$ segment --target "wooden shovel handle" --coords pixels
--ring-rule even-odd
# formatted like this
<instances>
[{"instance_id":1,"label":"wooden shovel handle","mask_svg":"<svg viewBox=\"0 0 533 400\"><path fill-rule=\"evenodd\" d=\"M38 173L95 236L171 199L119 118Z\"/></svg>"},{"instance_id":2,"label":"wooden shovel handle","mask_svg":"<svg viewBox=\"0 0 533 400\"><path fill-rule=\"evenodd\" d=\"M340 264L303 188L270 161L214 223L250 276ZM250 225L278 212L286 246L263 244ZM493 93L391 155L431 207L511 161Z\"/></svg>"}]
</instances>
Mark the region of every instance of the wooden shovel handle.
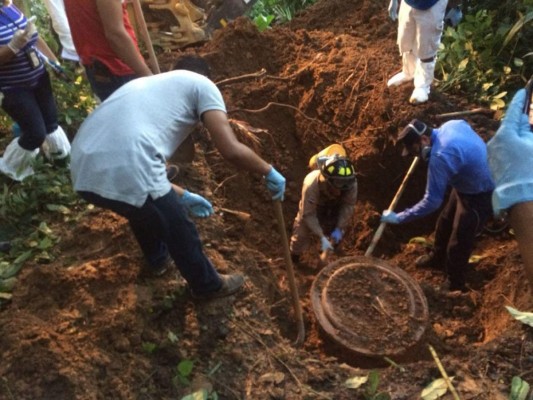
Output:
<instances>
[{"instance_id":1,"label":"wooden shovel handle","mask_svg":"<svg viewBox=\"0 0 533 400\"><path fill-rule=\"evenodd\" d=\"M419 161L419 157L415 157L412 162L410 167L403 180L399 188L388 209L389 210L393 211L397 204L405 188L407 182L409 178L412 174L415 168ZM380 239L386 225L383 221L379 226L374 235L370 244L370 245L365 253L365 257L370 257L372 254L377 244Z\"/></svg>"},{"instance_id":2,"label":"wooden shovel handle","mask_svg":"<svg viewBox=\"0 0 533 400\"><path fill-rule=\"evenodd\" d=\"M297 287L294 274L294 270L291 257L287 233L286 233L281 201L275 199L274 203L274 207L284 252L284 256L287 272L287 276L291 292L295 315L298 325L298 336L296 341L296 345L302 345L305 339L305 330L301 306Z\"/></svg>"}]
</instances>

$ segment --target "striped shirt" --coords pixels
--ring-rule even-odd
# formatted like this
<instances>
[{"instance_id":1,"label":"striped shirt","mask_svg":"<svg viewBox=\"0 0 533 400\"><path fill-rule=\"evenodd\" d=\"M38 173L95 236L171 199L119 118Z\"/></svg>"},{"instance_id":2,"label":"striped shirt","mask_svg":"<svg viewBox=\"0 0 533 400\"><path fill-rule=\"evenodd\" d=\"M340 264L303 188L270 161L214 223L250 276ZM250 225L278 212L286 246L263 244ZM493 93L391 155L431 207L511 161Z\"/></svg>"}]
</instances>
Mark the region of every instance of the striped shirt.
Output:
<instances>
[{"instance_id":1,"label":"striped shirt","mask_svg":"<svg viewBox=\"0 0 533 400\"><path fill-rule=\"evenodd\" d=\"M34 87L44 72L44 66L42 60L38 67L34 69L31 65L25 50L34 47L38 37L38 33L35 33L31 41L27 44L25 48L17 53L14 58L5 63L0 64L0 91L12 90L23 87ZM26 28L27 21L23 14L14 6L2 6L0 9L0 46L4 46L8 44L17 30Z\"/></svg>"}]
</instances>

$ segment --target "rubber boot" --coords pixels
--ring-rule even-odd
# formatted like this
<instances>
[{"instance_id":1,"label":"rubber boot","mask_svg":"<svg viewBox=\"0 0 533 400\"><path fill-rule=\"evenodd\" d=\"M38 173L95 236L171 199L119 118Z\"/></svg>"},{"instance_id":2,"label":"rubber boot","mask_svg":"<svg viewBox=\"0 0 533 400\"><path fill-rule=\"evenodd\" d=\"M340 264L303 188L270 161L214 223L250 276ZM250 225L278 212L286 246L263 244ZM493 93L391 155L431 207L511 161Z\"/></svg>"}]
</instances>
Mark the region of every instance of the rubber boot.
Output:
<instances>
[{"instance_id":1,"label":"rubber boot","mask_svg":"<svg viewBox=\"0 0 533 400\"><path fill-rule=\"evenodd\" d=\"M39 152L39 149L31 150L24 150L18 143L19 138L14 138L7 147L3 155L0 159L0 171L14 180L21 181L28 176L32 175L34 173L32 165L35 158Z\"/></svg>"},{"instance_id":2,"label":"rubber boot","mask_svg":"<svg viewBox=\"0 0 533 400\"><path fill-rule=\"evenodd\" d=\"M413 80L415 71L416 63L416 58L412 52L407 52L402 54L402 71L389 79L387 83L388 87L398 86L409 81Z\"/></svg>"},{"instance_id":3,"label":"rubber boot","mask_svg":"<svg viewBox=\"0 0 533 400\"><path fill-rule=\"evenodd\" d=\"M414 80L414 84L415 88L409 100L410 104L418 104L426 102L428 100L430 91L430 87L434 77L435 61L427 62L423 62L419 60L416 67L415 71Z\"/></svg>"},{"instance_id":4,"label":"rubber boot","mask_svg":"<svg viewBox=\"0 0 533 400\"><path fill-rule=\"evenodd\" d=\"M71 146L69 141L63 129L59 125L56 130L48 134L47 135L43 144L43 151L46 157L50 160L59 160L64 159L70 155Z\"/></svg>"}]
</instances>

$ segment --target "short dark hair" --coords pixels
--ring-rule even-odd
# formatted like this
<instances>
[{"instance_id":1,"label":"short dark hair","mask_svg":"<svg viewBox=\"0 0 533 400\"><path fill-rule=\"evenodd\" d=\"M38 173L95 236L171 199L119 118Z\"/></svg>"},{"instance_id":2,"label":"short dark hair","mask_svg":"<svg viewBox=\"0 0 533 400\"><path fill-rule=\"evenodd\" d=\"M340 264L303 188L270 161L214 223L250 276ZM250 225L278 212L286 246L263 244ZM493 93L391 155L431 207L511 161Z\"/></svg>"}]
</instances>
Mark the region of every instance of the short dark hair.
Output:
<instances>
[{"instance_id":1,"label":"short dark hair","mask_svg":"<svg viewBox=\"0 0 533 400\"><path fill-rule=\"evenodd\" d=\"M397 139L398 143L404 144L404 149L401 155L408 155L407 147L419 142L422 135L428 135L428 126L423 122L417 119L413 119L400 133Z\"/></svg>"},{"instance_id":2,"label":"short dark hair","mask_svg":"<svg viewBox=\"0 0 533 400\"><path fill-rule=\"evenodd\" d=\"M209 65L203 57L195 55L183 55L176 60L174 64L173 70L186 70L198 73L205 76L209 78L211 77L211 70Z\"/></svg>"}]
</instances>

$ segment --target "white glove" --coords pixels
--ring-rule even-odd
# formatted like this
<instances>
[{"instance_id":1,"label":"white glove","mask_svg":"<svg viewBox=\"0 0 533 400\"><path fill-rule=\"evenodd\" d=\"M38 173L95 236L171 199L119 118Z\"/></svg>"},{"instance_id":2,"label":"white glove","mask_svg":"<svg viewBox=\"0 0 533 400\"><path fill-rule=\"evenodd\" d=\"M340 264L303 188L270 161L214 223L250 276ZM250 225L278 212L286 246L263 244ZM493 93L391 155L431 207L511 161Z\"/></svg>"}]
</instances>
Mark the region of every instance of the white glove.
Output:
<instances>
[{"instance_id":1,"label":"white glove","mask_svg":"<svg viewBox=\"0 0 533 400\"><path fill-rule=\"evenodd\" d=\"M334 250L333 246L327 238L328 237L322 236L321 239L321 251L323 252L327 250Z\"/></svg>"},{"instance_id":2,"label":"white glove","mask_svg":"<svg viewBox=\"0 0 533 400\"><path fill-rule=\"evenodd\" d=\"M31 19L29 19L24 30L17 30L14 34L11 40L7 45L10 50L15 54L21 51L32 39L34 35L37 31L35 26Z\"/></svg>"},{"instance_id":3,"label":"white glove","mask_svg":"<svg viewBox=\"0 0 533 400\"><path fill-rule=\"evenodd\" d=\"M398 0L391 0L389 5L388 10L389 16L392 21L396 21L398 17Z\"/></svg>"}]
</instances>

